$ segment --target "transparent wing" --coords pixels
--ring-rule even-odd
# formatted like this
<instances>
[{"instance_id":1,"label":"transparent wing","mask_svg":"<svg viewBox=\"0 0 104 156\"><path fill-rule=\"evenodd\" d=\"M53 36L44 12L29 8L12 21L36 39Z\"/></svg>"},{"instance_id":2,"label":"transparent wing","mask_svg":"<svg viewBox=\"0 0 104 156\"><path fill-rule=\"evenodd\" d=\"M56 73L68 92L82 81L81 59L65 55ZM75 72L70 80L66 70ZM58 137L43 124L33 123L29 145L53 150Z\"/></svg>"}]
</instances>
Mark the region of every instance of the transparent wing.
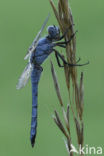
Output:
<instances>
[{"instance_id":1,"label":"transparent wing","mask_svg":"<svg viewBox=\"0 0 104 156\"><path fill-rule=\"evenodd\" d=\"M38 43L38 39L39 40L44 29L48 21L50 14L49 14L47 18L45 20L41 28L33 42L31 47L29 49L27 54L24 58L25 60L29 58L31 54L35 49Z\"/></svg>"},{"instance_id":2,"label":"transparent wing","mask_svg":"<svg viewBox=\"0 0 104 156\"><path fill-rule=\"evenodd\" d=\"M16 88L19 89L23 88L27 83L30 77L32 69L33 69L31 63L28 63L20 77L17 85Z\"/></svg>"}]
</instances>

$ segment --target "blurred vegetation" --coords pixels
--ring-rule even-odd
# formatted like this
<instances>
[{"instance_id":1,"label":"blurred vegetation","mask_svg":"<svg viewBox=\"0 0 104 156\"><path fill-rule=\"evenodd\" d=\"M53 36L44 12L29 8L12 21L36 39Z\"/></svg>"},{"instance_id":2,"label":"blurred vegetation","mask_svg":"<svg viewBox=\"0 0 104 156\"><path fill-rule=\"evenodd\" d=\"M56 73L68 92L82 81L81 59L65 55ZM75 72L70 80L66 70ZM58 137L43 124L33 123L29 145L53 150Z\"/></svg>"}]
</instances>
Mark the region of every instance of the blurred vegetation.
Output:
<instances>
[{"instance_id":1,"label":"blurred vegetation","mask_svg":"<svg viewBox=\"0 0 104 156\"><path fill-rule=\"evenodd\" d=\"M31 104L31 86L30 82L25 88L20 91L16 90L16 85L19 76L27 63L23 59L26 53L28 48L32 42L35 36L49 12L51 13L51 16L48 25L53 24L57 24L50 5L48 0L43 1L39 0L38 1L34 0L26 1L25 0L19 1L13 0L5 1L1 0L0 3L0 85L0 151L0 155L4 156L19 155L26 155L24 156L33 155L38 155L36 156L44 155L48 156L59 155L67 155L66 149L64 147L63 139L61 134L58 129L55 125L52 119L53 110L56 108L59 109L58 100L55 93L52 79L50 69L50 58L43 64L44 71L43 71L39 86L38 111L38 124L36 144L33 150L31 147L29 138L30 136ZM74 18L75 28L78 29L77 40L77 57L81 57L83 63L89 60L90 64L87 66L82 67L78 67L78 72L84 71L84 78L85 102L84 106L85 134L85 143L92 146L102 146L103 148L104 142L103 135L104 127L103 123L104 99L104 69L103 71L104 63L104 52L103 54L104 48L104 22L103 18L104 10L104 0L97 1L99 0L82 0L78 1L70 0L72 11ZM66 93L66 87L63 70L57 67L57 64L53 54L52 53L51 57L54 63L55 68L57 72L58 79L61 84L61 90L64 97L64 102L67 106L68 101ZM43 36L48 32L44 31ZM75 132L73 132L74 137ZM55 0L55 4L57 1ZM73 130L73 126L71 129Z\"/></svg>"}]
</instances>

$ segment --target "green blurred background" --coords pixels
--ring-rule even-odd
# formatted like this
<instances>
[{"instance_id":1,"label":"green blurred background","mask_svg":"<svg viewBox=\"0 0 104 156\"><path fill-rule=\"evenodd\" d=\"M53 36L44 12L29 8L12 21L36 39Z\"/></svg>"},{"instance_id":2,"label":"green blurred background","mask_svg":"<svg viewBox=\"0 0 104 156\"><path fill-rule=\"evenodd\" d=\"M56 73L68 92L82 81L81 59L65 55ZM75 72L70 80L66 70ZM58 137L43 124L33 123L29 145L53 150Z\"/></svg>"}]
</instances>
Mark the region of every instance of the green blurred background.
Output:
<instances>
[{"instance_id":1,"label":"green blurred background","mask_svg":"<svg viewBox=\"0 0 104 156\"><path fill-rule=\"evenodd\" d=\"M58 100L54 89L53 82L50 70L50 57L43 65L44 71L41 78L39 86L38 113L38 124L36 142L35 146L32 150L30 143L30 133L31 111L31 86L30 82L25 88L20 91L16 90L16 85L19 76L27 63L23 59L36 34L40 28L44 20L50 11L51 15L49 20L48 25L57 23L48 0L26 0L10 0L8 1L0 0L0 156L10 156L14 155L27 156L38 156L42 155L49 156L58 155L63 156L67 155L67 153L64 145L63 136L54 123L52 117L55 108L61 113ZM79 76L81 71L85 72L84 73L84 86L85 94L84 99L85 103L84 110L85 136L84 142L90 146L102 146L104 154L104 125L103 121L104 115L104 50L104 0L70 0L70 3L74 18L75 28L78 29L77 38L77 58L80 57L82 58L81 64L89 60L90 62L89 66L79 67L78 70ZM68 99L66 87L63 70L58 68L53 54L52 53L51 58L53 61L57 74L60 83L61 93L63 96L63 101L67 106ZM73 142L76 143L76 136L74 131L73 134ZM71 130L73 131L74 127L73 120ZM43 36L48 32L44 31ZM55 4L58 2L54 0Z\"/></svg>"}]
</instances>

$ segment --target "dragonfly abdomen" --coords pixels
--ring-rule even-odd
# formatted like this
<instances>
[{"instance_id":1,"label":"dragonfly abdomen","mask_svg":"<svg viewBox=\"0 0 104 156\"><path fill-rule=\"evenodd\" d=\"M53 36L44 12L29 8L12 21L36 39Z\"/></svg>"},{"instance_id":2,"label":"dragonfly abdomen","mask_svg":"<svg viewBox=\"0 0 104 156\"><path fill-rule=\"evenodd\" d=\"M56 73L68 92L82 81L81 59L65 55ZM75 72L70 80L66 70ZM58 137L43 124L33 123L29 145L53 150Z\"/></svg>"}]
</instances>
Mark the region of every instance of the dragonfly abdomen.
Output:
<instances>
[{"instance_id":1,"label":"dragonfly abdomen","mask_svg":"<svg viewBox=\"0 0 104 156\"><path fill-rule=\"evenodd\" d=\"M30 136L31 134L30 138L32 147L34 146L36 134L37 122L37 108L38 100L37 102L38 90L38 85L40 78L42 70L43 70L41 66L36 66L34 65L31 75L31 79L32 89L32 112L31 127L31 132Z\"/></svg>"}]
</instances>

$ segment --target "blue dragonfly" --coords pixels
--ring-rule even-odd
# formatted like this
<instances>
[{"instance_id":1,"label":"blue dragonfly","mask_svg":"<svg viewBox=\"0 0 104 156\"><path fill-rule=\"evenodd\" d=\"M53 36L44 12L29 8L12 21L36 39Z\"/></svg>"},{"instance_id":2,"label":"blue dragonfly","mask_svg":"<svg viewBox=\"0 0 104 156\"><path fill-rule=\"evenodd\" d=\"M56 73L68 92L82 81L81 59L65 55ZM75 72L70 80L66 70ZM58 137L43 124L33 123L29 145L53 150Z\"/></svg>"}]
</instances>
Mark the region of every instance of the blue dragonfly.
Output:
<instances>
[{"instance_id":1,"label":"blue dragonfly","mask_svg":"<svg viewBox=\"0 0 104 156\"><path fill-rule=\"evenodd\" d=\"M43 71L43 69L41 65L52 52L55 52L56 59L59 66L60 67L65 67L60 63L60 59L62 60L64 64L68 64L67 65L72 67L75 66L82 66L86 64L70 64L69 64L55 48L57 46L65 48L67 44L71 41L75 34L75 32L68 41L59 42L65 37L65 36L70 28L72 27L70 26L61 37L60 33L60 29L57 26L53 25L52 26L48 26L48 35L43 38L41 38L41 35L48 21L49 17L49 15L44 22L39 32L34 40L32 44L29 48L28 52L24 59L29 59L28 63L26 67L20 77L17 85L16 88L19 89L23 88L27 83L30 77L31 77L32 91L32 112L31 127L30 138L32 147L34 147L36 135L37 123L37 106L38 100L37 102L38 90L38 85L42 71ZM87 64L89 63L85 63Z\"/></svg>"}]
</instances>

